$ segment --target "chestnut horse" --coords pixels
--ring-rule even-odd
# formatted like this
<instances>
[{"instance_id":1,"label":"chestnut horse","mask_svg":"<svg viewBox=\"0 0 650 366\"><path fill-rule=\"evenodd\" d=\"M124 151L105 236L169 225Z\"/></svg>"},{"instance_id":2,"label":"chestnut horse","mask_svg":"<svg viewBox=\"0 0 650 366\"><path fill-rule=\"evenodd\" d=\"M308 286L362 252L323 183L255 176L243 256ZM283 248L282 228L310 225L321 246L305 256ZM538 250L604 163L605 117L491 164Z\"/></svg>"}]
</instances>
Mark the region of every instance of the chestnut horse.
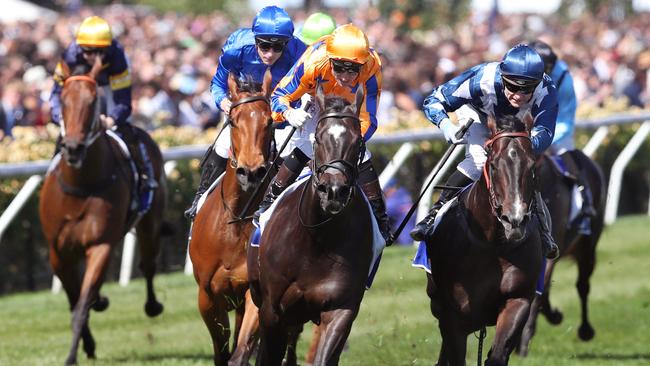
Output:
<instances>
[{"instance_id":1,"label":"chestnut horse","mask_svg":"<svg viewBox=\"0 0 650 366\"><path fill-rule=\"evenodd\" d=\"M587 300L590 289L590 278L595 267L596 259L596 246L604 226L604 210L606 198L606 182L600 167L580 150L575 150L564 153L572 155L572 159L579 165L579 169L585 177L593 198L593 206L597 214L591 221L591 234L587 235L578 233L576 226L571 224L569 215L571 210L573 182L561 175L554 167L548 156L544 155L538 160L536 168L540 181L545 183L540 188L542 195L546 201L552 218L553 234L560 249L561 257L571 257L577 262L578 276L576 285L581 303L581 324L577 331L580 339L587 341L593 338L595 332L588 319L588 311ZM531 339L535 332L537 316L540 311L552 325L559 324L563 317L561 312L551 307L549 298L551 278L556 261L547 261L544 280L545 286L543 294L535 298L528 321L524 329L518 351L523 357L527 354Z\"/></svg>"},{"instance_id":2,"label":"chestnut horse","mask_svg":"<svg viewBox=\"0 0 650 366\"><path fill-rule=\"evenodd\" d=\"M528 316L535 293L535 286L542 264L541 239L536 215L532 215L534 200L534 169L535 159L529 134L531 128L513 116L506 116L497 121L488 117L488 127L493 133L485 145L487 157L482 176L473 186L460 194L457 205L451 207L442 218L431 239L426 244L432 272L428 275L427 293L431 300L431 312L438 319L442 340L438 365L465 365L467 336L484 327L496 324L496 333L485 365L506 365Z\"/></svg>"},{"instance_id":3,"label":"chestnut horse","mask_svg":"<svg viewBox=\"0 0 650 366\"><path fill-rule=\"evenodd\" d=\"M288 344L300 331L304 323L310 320L320 325L320 337L313 365L336 365L359 309L372 257L372 224L369 207L356 182L358 165L364 151L359 119L359 113L363 99L363 88L358 88L354 106L344 99L336 97L325 98L319 84L315 98L321 112L315 132L313 168L313 176L280 199L261 236L258 257L249 253L249 274L253 298L260 308L260 344L257 365L281 365Z\"/></svg>"},{"instance_id":4,"label":"chestnut horse","mask_svg":"<svg viewBox=\"0 0 650 366\"><path fill-rule=\"evenodd\" d=\"M228 77L228 87L232 102L230 113L232 153L225 173L196 215L191 231L189 250L194 270L194 276L198 286L198 304L199 310L212 338L215 365L238 364L246 365L256 338L258 323L258 310L250 298L246 257L248 241L254 227L250 220L228 223L238 216L243 217L253 212L242 212L249 200L253 199L255 204L248 206L254 212L261 200L264 189L260 189L256 197L252 197L256 187L269 182L262 182L267 171L271 157L273 130L269 100L272 79L271 72L267 69L261 88L250 80L240 84L232 73ZM235 338L232 359L229 344L231 330L227 313L232 310L236 310Z\"/></svg>"},{"instance_id":5,"label":"chestnut horse","mask_svg":"<svg viewBox=\"0 0 650 366\"><path fill-rule=\"evenodd\" d=\"M118 244L133 224L136 214L130 207L132 192L137 189L130 163L120 151L118 144L108 135L99 117L99 103L96 78L102 67L99 58L88 74L70 76L70 71L64 66L64 84L61 95L63 117L61 121L62 157L51 172L45 178L41 192L39 210L42 227L50 248L50 262L55 273L61 281L67 295L72 313L72 344L65 364L76 364L79 339L83 339L83 349L89 358L95 358L95 342L89 328L89 310L103 311L108 305L108 299L100 295L100 290L113 248ZM151 317L161 314L163 307L156 299L153 284L162 225L166 193L166 184L161 153L156 144L146 133L140 131L141 139L145 145L153 165L155 179L158 183L150 209L137 223L137 237L141 256L140 267L147 282L147 299L144 310ZM78 270L78 263L85 258L85 271L81 280Z\"/></svg>"}]
</instances>

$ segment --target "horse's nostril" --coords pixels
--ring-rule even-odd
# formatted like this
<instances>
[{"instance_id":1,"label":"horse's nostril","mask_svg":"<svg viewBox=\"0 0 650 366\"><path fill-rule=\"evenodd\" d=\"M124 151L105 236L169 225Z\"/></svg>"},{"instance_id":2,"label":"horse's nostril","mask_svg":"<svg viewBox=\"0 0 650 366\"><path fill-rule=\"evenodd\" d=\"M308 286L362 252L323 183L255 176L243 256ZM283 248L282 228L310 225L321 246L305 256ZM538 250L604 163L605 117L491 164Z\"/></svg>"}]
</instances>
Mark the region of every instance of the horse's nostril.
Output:
<instances>
[{"instance_id":1,"label":"horse's nostril","mask_svg":"<svg viewBox=\"0 0 650 366\"><path fill-rule=\"evenodd\" d=\"M350 187L346 185L344 186L342 186L339 191L339 197L343 198L347 198L350 192Z\"/></svg>"},{"instance_id":2,"label":"horse's nostril","mask_svg":"<svg viewBox=\"0 0 650 366\"><path fill-rule=\"evenodd\" d=\"M502 222L504 222L510 224L511 224L510 218L506 215L501 215L500 217Z\"/></svg>"},{"instance_id":3,"label":"horse's nostril","mask_svg":"<svg viewBox=\"0 0 650 366\"><path fill-rule=\"evenodd\" d=\"M257 169L256 169L254 173L254 177L255 177L257 181L261 181L264 177L266 175L267 171L266 167L261 167Z\"/></svg>"},{"instance_id":4,"label":"horse's nostril","mask_svg":"<svg viewBox=\"0 0 650 366\"><path fill-rule=\"evenodd\" d=\"M317 189L320 193L327 193L327 187L323 184L318 184Z\"/></svg>"},{"instance_id":5,"label":"horse's nostril","mask_svg":"<svg viewBox=\"0 0 650 366\"><path fill-rule=\"evenodd\" d=\"M236 170L236 175L239 176L243 176L247 175L247 169L240 167L239 166Z\"/></svg>"}]
</instances>

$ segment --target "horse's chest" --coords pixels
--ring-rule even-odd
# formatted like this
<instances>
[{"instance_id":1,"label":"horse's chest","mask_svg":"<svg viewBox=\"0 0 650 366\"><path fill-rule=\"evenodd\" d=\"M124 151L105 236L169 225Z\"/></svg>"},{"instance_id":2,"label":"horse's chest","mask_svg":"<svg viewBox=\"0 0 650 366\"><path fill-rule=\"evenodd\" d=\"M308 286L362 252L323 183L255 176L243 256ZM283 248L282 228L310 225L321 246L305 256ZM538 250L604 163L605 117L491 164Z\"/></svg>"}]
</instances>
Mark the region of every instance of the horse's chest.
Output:
<instances>
[{"instance_id":1,"label":"horse's chest","mask_svg":"<svg viewBox=\"0 0 650 366\"><path fill-rule=\"evenodd\" d=\"M85 245L104 242L111 242L119 240L123 229L121 225L124 221L117 221L115 216L111 214L111 206L101 202L94 202L90 201L82 210L70 210L61 217L62 223L58 241L60 244Z\"/></svg>"}]
</instances>

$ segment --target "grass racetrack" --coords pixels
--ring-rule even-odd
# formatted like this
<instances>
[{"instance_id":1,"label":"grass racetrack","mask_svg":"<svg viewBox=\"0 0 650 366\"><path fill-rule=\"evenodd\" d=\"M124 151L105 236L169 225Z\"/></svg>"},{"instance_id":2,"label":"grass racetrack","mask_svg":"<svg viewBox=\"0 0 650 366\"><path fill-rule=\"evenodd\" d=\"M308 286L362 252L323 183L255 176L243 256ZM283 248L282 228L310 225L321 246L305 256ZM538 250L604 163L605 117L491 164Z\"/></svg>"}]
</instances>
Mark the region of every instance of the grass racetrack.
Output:
<instances>
[{"instance_id":1,"label":"grass racetrack","mask_svg":"<svg viewBox=\"0 0 650 366\"><path fill-rule=\"evenodd\" d=\"M559 326L550 326L542 317L528 358L511 357L510 365L650 365L650 274L648 262L650 258L650 219L646 216L623 217L604 232L597 250L597 265L591 282L590 319L596 331L596 337L590 342L581 342L576 335L579 322L579 300L575 289L576 267L572 260L561 261L555 273L551 301L564 312L564 320ZM113 283L103 286L103 293L111 299L110 307L103 313L91 312L90 326L97 343L97 359L89 362L80 347L78 363L85 365L212 365L211 341L196 307L196 285L192 277L179 274L157 276L156 283L159 299L165 306L164 314L155 319L147 318L143 310L145 296L144 281L136 280L125 289ZM416 249L409 247L387 248L372 289L366 293L360 313L353 327L347 351L342 354L340 365L433 365L437 359L440 343L437 322L429 312L423 271L410 267L410 261ZM71 342L70 319L66 297L63 293L55 295L46 291L38 293L25 293L0 298L0 365L63 365ZM476 365L477 341L471 334L468 338L468 365ZM489 348L493 329L488 327L488 336L484 348L484 358ZM303 356L307 345L303 339L298 352ZM308 327L304 339L308 339Z\"/></svg>"}]
</instances>

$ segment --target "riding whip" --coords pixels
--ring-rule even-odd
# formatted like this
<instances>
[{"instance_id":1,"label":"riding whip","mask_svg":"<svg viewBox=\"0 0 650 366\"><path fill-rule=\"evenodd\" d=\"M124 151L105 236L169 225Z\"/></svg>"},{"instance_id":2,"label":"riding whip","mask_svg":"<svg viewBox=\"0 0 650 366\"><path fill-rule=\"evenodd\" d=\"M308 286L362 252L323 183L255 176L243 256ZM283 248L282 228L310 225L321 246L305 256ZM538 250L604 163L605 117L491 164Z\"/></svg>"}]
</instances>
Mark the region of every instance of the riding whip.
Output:
<instances>
[{"instance_id":1,"label":"riding whip","mask_svg":"<svg viewBox=\"0 0 650 366\"><path fill-rule=\"evenodd\" d=\"M260 184L257 186L244 207L240 216L228 222L230 224L242 221L249 217L241 217L247 212L258 193L260 188L265 184L263 184L268 178L272 171L278 169L279 161L282 153L294 134L297 128L296 127L292 127L290 132L278 151L276 156L272 163L271 167L267 171ZM309 101L304 105L303 110L307 111L311 106L313 102Z\"/></svg>"},{"instance_id":2,"label":"riding whip","mask_svg":"<svg viewBox=\"0 0 650 366\"><path fill-rule=\"evenodd\" d=\"M395 232L393 237L398 238L401 233L412 215L415 211L420 201L429 187L432 183L442 167L448 159L452 153L458 143L454 143L447 149L442 157L439 161L435 168L431 178L424 188L421 192L419 196ZM460 140L465 134L466 132L474 122L474 118L470 118L466 124L458 131L456 132L455 137Z\"/></svg>"}]
</instances>

